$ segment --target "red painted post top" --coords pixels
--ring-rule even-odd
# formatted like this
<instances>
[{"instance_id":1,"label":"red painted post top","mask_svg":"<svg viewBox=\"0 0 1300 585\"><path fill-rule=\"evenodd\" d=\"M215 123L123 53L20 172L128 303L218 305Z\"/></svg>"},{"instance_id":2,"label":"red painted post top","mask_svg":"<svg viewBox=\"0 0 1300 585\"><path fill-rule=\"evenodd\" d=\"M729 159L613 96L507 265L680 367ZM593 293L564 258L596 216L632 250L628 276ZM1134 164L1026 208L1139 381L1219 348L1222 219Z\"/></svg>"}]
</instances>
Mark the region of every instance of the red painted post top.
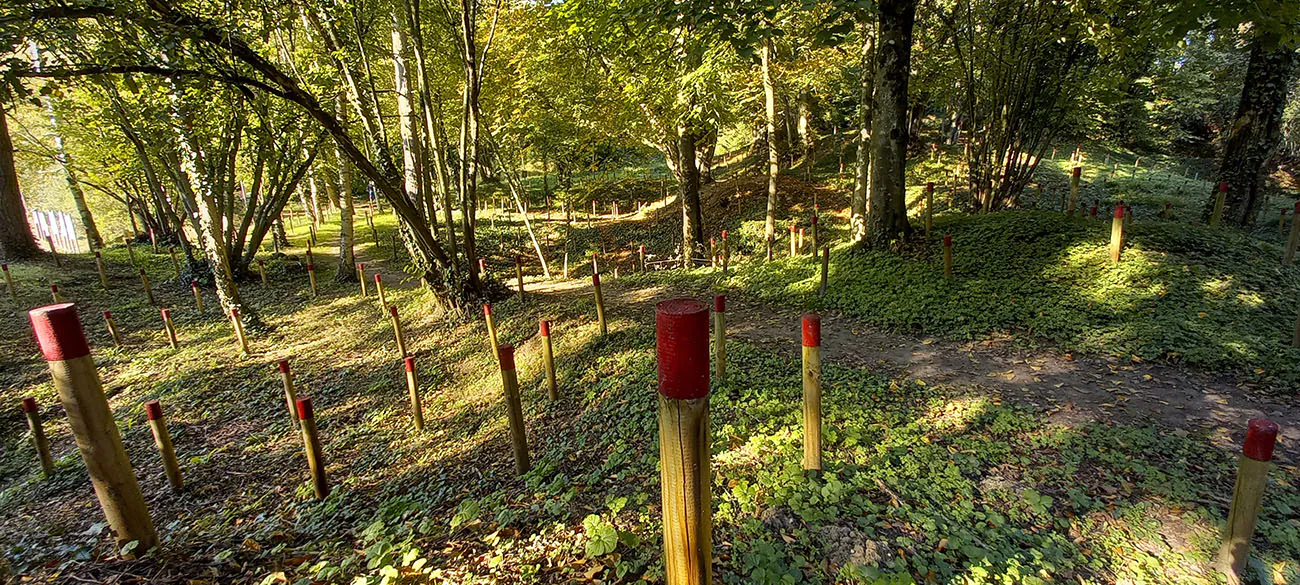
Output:
<instances>
[{"instance_id":1,"label":"red painted post top","mask_svg":"<svg viewBox=\"0 0 1300 585\"><path fill-rule=\"evenodd\" d=\"M550 320L539 320L539 334L544 337L550 336Z\"/></svg>"},{"instance_id":2,"label":"red painted post top","mask_svg":"<svg viewBox=\"0 0 1300 585\"><path fill-rule=\"evenodd\" d=\"M722 233L722 237L725 241L727 239L728 235L728 230L723 230Z\"/></svg>"},{"instance_id":3,"label":"red painted post top","mask_svg":"<svg viewBox=\"0 0 1300 585\"><path fill-rule=\"evenodd\" d=\"M811 225L817 226L819 220L817 215L815 214L811 216L810 221Z\"/></svg>"},{"instance_id":4,"label":"red painted post top","mask_svg":"<svg viewBox=\"0 0 1300 585\"><path fill-rule=\"evenodd\" d=\"M415 368L414 357L408 356L404 358L404 367L406 372L415 372Z\"/></svg>"},{"instance_id":5,"label":"red painted post top","mask_svg":"<svg viewBox=\"0 0 1300 585\"><path fill-rule=\"evenodd\" d=\"M139 273L141 276L145 276L146 275L146 271L144 268L140 268L142 269L139 269Z\"/></svg>"},{"instance_id":6,"label":"red painted post top","mask_svg":"<svg viewBox=\"0 0 1300 585\"><path fill-rule=\"evenodd\" d=\"M645 251L645 245L640 245L639 248L639 252L643 254Z\"/></svg>"},{"instance_id":7,"label":"red painted post top","mask_svg":"<svg viewBox=\"0 0 1300 585\"><path fill-rule=\"evenodd\" d=\"M161 317L165 320L170 319L170 310L168 309L161 309L160 311Z\"/></svg>"},{"instance_id":8,"label":"red painted post top","mask_svg":"<svg viewBox=\"0 0 1300 585\"><path fill-rule=\"evenodd\" d=\"M239 317L239 311L238 307L231 307L230 310L230 317L233 319L238 319Z\"/></svg>"},{"instance_id":9,"label":"red painted post top","mask_svg":"<svg viewBox=\"0 0 1300 585\"><path fill-rule=\"evenodd\" d=\"M820 316L814 313L807 313L802 316L802 345L805 347L820 347L821 339L821 323Z\"/></svg>"},{"instance_id":10,"label":"red painted post top","mask_svg":"<svg viewBox=\"0 0 1300 585\"><path fill-rule=\"evenodd\" d=\"M0 264L0 270L6 271L6 273L9 269L7 263L5 264Z\"/></svg>"},{"instance_id":11,"label":"red painted post top","mask_svg":"<svg viewBox=\"0 0 1300 585\"><path fill-rule=\"evenodd\" d=\"M477 262L480 270L480 272L486 272L486 266L485 259L483 258L478 258Z\"/></svg>"},{"instance_id":12,"label":"red painted post top","mask_svg":"<svg viewBox=\"0 0 1300 585\"><path fill-rule=\"evenodd\" d=\"M933 192L934 188L934 184L932 181L928 181L925 188L927 192Z\"/></svg>"},{"instance_id":13,"label":"red painted post top","mask_svg":"<svg viewBox=\"0 0 1300 585\"><path fill-rule=\"evenodd\" d=\"M1089 213L1091 217L1096 217L1098 212L1098 205L1094 205L1090 207Z\"/></svg>"},{"instance_id":14,"label":"red painted post top","mask_svg":"<svg viewBox=\"0 0 1300 585\"><path fill-rule=\"evenodd\" d=\"M393 318L397 318L398 316L398 311L396 306L394 305L389 305L389 310L390 314Z\"/></svg>"},{"instance_id":15,"label":"red painted post top","mask_svg":"<svg viewBox=\"0 0 1300 585\"><path fill-rule=\"evenodd\" d=\"M32 413L38 411L38 406L36 401L34 397L24 397L21 402L21 408L23 412L28 413Z\"/></svg>"},{"instance_id":16,"label":"red painted post top","mask_svg":"<svg viewBox=\"0 0 1300 585\"><path fill-rule=\"evenodd\" d=\"M1124 215L1124 205L1116 205L1114 212L1113 217L1117 219L1122 219Z\"/></svg>"},{"instance_id":17,"label":"red painted post top","mask_svg":"<svg viewBox=\"0 0 1300 585\"><path fill-rule=\"evenodd\" d=\"M1264 462L1271 461L1279 428L1277 424L1266 419L1250 419L1248 423L1248 429L1242 455L1254 460Z\"/></svg>"},{"instance_id":18,"label":"red painted post top","mask_svg":"<svg viewBox=\"0 0 1300 585\"><path fill-rule=\"evenodd\" d=\"M286 360L279 360L277 363L278 370L282 373L286 374L290 373L290 363Z\"/></svg>"},{"instance_id":19,"label":"red painted post top","mask_svg":"<svg viewBox=\"0 0 1300 585\"><path fill-rule=\"evenodd\" d=\"M152 400L144 404L146 415L148 420L158 420L163 418L161 403L157 400Z\"/></svg>"},{"instance_id":20,"label":"red painted post top","mask_svg":"<svg viewBox=\"0 0 1300 585\"><path fill-rule=\"evenodd\" d=\"M106 310L107 311L103 311L103 316L107 319L111 319L111 312Z\"/></svg>"},{"instance_id":21,"label":"red painted post top","mask_svg":"<svg viewBox=\"0 0 1300 585\"><path fill-rule=\"evenodd\" d=\"M793 233L795 232L797 228L796 224L792 222L790 225L790 232Z\"/></svg>"},{"instance_id":22,"label":"red painted post top","mask_svg":"<svg viewBox=\"0 0 1300 585\"><path fill-rule=\"evenodd\" d=\"M492 316L492 305L489 303L483 303L483 312L486 318Z\"/></svg>"},{"instance_id":23,"label":"red painted post top","mask_svg":"<svg viewBox=\"0 0 1300 585\"><path fill-rule=\"evenodd\" d=\"M658 370L659 393L668 398L682 400L703 398L709 394L709 328L707 307L697 299L677 298L656 303L656 347Z\"/></svg>"},{"instance_id":24,"label":"red painted post top","mask_svg":"<svg viewBox=\"0 0 1300 585\"><path fill-rule=\"evenodd\" d=\"M53 293L57 293L59 289L57 284L50 284L50 289Z\"/></svg>"},{"instance_id":25,"label":"red painted post top","mask_svg":"<svg viewBox=\"0 0 1300 585\"><path fill-rule=\"evenodd\" d=\"M365 269L365 264L363 263L358 263L357 266L358 270L360 270L364 271Z\"/></svg>"},{"instance_id":26,"label":"red painted post top","mask_svg":"<svg viewBox=\"0 0 1300 585\"><path fill-rule=\"evenodd\" d=\"M195 290L196 290L199 288L196 281L192 281L191 284L191 288Z\"/></svg>"},{"instance_id":27,"label":"red painted post top","mask_svg":"<svg viewBox=\"0 0 1300 585\"><path fill-rule=\"evenodd\" d=\"M380 284L382 280L382 278L381 274L377 273L373 274L373 278L376 284Z\"/></svg>"},{"instance_id":28,"label":"red painted post top","mask_svg":"<svg viewBox=\"0 0 1300 585\"><path fill-rule=\"evenodd\" d=\"M710 244L712 245L716 245L716 238L714 237L710 237Z\"/></svg>"},{"instance_id":29,"label":"red painted post top","mask_svg":"<svg viewBox=\"0 0 1300 585\"><path fill-rule=\"evenodd\" d=\"M264 261L262 260L258 260L258 265L260 266L264 266Z\"/></svg>"},{"instance_id":30,"label":"red painted post top","mask_svg":"<svg viewBox=\"0 0 1300 585\"><path fill-rule=\"evenodd\" d=\"M798 231L801 236L805 233L805 229L800 227Z\"/></svg>"},{"instance_id":31,"label":"red painted post top","mask_svg":"<svg viewBox=\"0 0 1300 585\"><path fill-rule=\"evenodd\" d=\"M600 277L599 273L594 273L592 276L593 287L600 288Z\"/></svg>"},{"instance_id":32,"label":"red painted post top","mask_svg":"<svg viewBox=\"0 0 1300 585\"><path fill-rule=\"evenodd\" d=\"M94 254L97 259L102 258L101 253L98 251L97 250Z\"/></svg>"},{"instance_id":33,"label":"red painted post top","mask_svg":"<svg viewBox=\"0 0 1300 585\"><path fill-rule=\"evenodd\" d=\"M944 245L946 247L951 247L952 245L952 236L950 235L945 235L943 239Z\"/></svg>"},{"instance_id":34,"label":"red painted post top","mask_svg":"<svg viewBox=\"0 0 1300 585\"><path fill-rule=\"evenodd\" d=\"M307 270L309 271L313 271L314 273L314 265L309 263L308 265L307 263Z\"/></svg>"},{"instance_id":35,"label":"red painted post top","mask_svg":"<svg viewBox=\"0 0 1300 585\"><path fill-rule=\"evenodd\" d=\"M1228 182L1224 181L1219 183L1218 187L1218 191L1223 192L1228 192L1229 188Z\"/></svg>"},{"instance_id":36,"label":"red painted post top","mask_svg":"<svg viewBox=\"0 0 1300 585\"><path fill-rule=\"evenodd\" d=\"M1074 167L1072 170L1072 176L1076 178L1081 177L1081 167Z\"/></svg>"},{"instance_id":37,"label":"red painted post top","mask_svg":"<svg viewBox=\"0 0 1300 585\"><path fill-rule=\"evenodd\" d=\"M297 398L295 402L297 414L300 420L311 420L314 416L314 412L310 396L303 396Z\"/></svg>"},{"instance_id":38,"label":"red painted post top","mask_svg":"<svg viewBox=\"0 0 1300 585\"><path fill-rule=\"evenodd\" d=\"M513 371L516 369L514 356L515 348L512 344L501 344L498 347L501 371Z\"/></svg>"},{"instance_id":39,"label":"red painted post top","mask_svg":"<svg viewBox=\"0 0 1300 585\"><path fill-rule=\"evenodd\" d=\"M37 308L29 312L29 317L39 345L46 361L60 361L74 359L89 355L90 351L78 315L76 307L73 303L63 303Z\"/></svg>"},{"instance_id":40,"label":"red painted post top","mask_svg":"<svg viewBox=\"0 0 1300 585\"><path fill-rule=\"evenodd\" d=\"M725 313L726 297L725 295L715 295L714 300L715 312L720 313Z\"/></svg>"}]
</instances>

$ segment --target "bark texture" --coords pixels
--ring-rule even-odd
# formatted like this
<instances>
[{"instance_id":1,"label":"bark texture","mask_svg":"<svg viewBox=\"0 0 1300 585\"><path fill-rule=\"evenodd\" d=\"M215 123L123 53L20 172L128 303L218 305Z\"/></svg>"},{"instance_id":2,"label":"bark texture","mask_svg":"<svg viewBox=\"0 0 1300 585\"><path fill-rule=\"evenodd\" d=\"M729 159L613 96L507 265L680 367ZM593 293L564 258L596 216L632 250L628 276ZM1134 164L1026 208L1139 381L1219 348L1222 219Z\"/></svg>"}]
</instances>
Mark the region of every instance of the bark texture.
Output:
<instances>
[{"instance_id":1,"label":"bark texture","mask_svg":"<svg viewBox=\"0 0 1300 585\"><path fill-rule=\"evenodd\" d=\"M908 83L910 75L912 34L915 20L916 0L883 0L879 5L879 44L876 54L875 96L872 118L872 141L867 222L867 240L876 249L885 249L893 240L908 236L911 230L907 220L905 194L905 171L908 137Z\"/></svg>"},{"instance_id":2,"label":"bark texture","mask_svg":"<svg viewBox=\"0 0 1300 585\"><path fill-rule=\"evenodd\" d=\"M34 257L41 254L32 233L18 183L13 155L13 146L9 132L5 113L0 110L0 258L10 261Z\"/></svg>"},{"instance_id":3,"label":"bark texture","mask_svg":"<svg viewBox=\"0 0 1300 585\"><path fill-rule=\"evenodd\" d=\"M1238 111L1225 141L1225 148L1218 172L1217 180L1229 183L1227 209L1222 219L1229 223L1244 226L1252 226L1263 202L1265 182L1269 172L1268 165L1272 161L1280 142L1284 111L1287 101L1287 91L1300 59L1295 49L1275 46L1271 47L1256 39L1252 46ZM1207 209L1212 208L1215 195L1211 192Z\"/></svg>"}]
</instances>

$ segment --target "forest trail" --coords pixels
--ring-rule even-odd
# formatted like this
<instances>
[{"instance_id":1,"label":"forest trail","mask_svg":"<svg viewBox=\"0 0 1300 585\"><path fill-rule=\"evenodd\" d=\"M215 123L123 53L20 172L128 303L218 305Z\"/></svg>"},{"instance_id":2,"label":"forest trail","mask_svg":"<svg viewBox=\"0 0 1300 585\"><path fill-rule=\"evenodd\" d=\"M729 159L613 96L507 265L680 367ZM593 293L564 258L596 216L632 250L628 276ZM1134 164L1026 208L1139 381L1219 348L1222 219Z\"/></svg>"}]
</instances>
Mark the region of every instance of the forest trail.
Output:
<instances>
[{"instance_id":1,"label":"forest trail","mask_svg":"<svg viewBox=\"0 0 1300 585\"><path fill-rule=\"evenodd\" d=\"M1215 444L1227 450L1238 450L1249 418L1265 417L1278 422L1281 428L1275 461L1296 471L1300 458L1293 447L1300 444L1300 404L1254 393L1228 379L1194 372L1174 365L1146 363L1123 363L1098 357L1065 353L1049 348L1026 350L995 341L960 341L883 331L838 314L822 313L823 361L843 366L866 368L891 376L953 386L975 393L992 393L1006 401L1039 410L1054 424L1074 428L1096 420L1140 424L1153 422L1180 436L1204 430ZM797 361L800 354L799 327L800 311L732 296L727 301L728 337L770 349ZM698 296L661 287L636 288L611 280L603 283L611 314L653 327L652 301L676 295ZM584 279L530 284L536 293L561 297L590 296L590 286Z\"/></svg>"}]
</instances>

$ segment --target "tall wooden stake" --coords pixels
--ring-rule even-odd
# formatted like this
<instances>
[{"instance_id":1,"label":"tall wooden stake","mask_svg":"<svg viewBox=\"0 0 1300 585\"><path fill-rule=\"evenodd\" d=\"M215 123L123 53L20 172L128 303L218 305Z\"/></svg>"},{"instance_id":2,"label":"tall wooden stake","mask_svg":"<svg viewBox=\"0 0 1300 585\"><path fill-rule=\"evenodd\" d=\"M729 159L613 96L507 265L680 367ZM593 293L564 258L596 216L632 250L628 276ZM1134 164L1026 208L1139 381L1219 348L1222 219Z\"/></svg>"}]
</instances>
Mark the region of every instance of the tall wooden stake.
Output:
<instances>
[{"instance_id":1,"label":"tall wooden stake","mask_svg":"<svg viewBox=\"0 0 1300 585\"><path fill-rule=\"evenodd\" d=\"M139 267L135 254L131 239L130 237L123 237L126 248L128 251L129 260L133 267Z\"/></svg>"},{"instance_id":2,"label":"tall wooden stake","mask_svg":"<svg viewBox=\"0 0 1300 585\"><path fill-rule=\"evenodd\" d=\"M381 311L388 306L386 299L386 294L383 283L381 274L377 273L373 274L375 288L378 298Z\"/></svg>"},{"instance_id":3,"label":"tall wooden stake","mask_svg":"<svg viewBox=\"0 0 1300 585\"><path fill-rule=\"evenodd\" d=\"M1216 226L1220 223L1224 211L1229 184L1226 182L1220 182L1216 192L1210 220L1210 226Z\"/></svg>"},{"instance_id":4,"label":"tall wooden stake","mask_svg":"<svg viewBox=\"0 0 1300 585\"><path fill-rule=\"evenodd\" d=\"M32 439L33 445L38 455L44 476L48 477L54 474L55 468L40 416L38 405L34 397L24 397L21 402L21 408L27 420Z\"/></svg>"},{"instance_id":5,"label":"tall wooden stake","mask_svg":"<svg viewBox=\"0 0 1300 585\"><path fill-rule=\"evenodd\" d=\"M663 301L656 305L656 348L659 386L658 410L664 543L664 561L667 585L712 585L712 533L710 463L708 336L709 321L707 306L694 299L680 298Z\"/></svg>"},{"instance_id":6,"label":"tall wooden stake","mask_svg":"<svg viewBox=\"0 0 1300 585\"><path fill-rule=\"evenodd\" d=\"M149 304L155 306L157 305L151 286L150 280L144 268L140 268L139 272L141 279L143 288L148 300Z\"/></svg>"},{"instance_id":7,"label":"tall wooden stake","mask_svg":"<svg viewBox=\"0 0 1300 585\"><path fill-rule=\"evenodd\" d=\"M179 493L184 489L184 483L180 468L163 414L161 404L156 399L145 403L146 416L162 461L167 479L173 491Z\"/></svg>"},{"instance_id":8,"label":"tall wooden stake","mask_svg":"<svg viewBox=\"0 0 1300 585\"><path fill-rule=\"evenodd\" d=\"M8 265L7 264L0 264L0 271L3 271L5 278L6 284L12 300L16 302L18 301L16 290Z\"/></svg>"},{"instance_id":9,"label":"tall wooden stake","mask_svg":"<svg viewBox=\"0 0 1300 585\"><path fill-rule=\"evenodd\" d=\"M1124 208L1121 204L1115 207L1112 223L1112 230L1110 246L1110 261L1114 264L1119 263L1124 242L1124 231L1125 227L1124 214Z\"/></svg>"},{"instance_id":10,"label":"tall wooden stake","mask_svg":"<svg viewBox=\"0 0 1300 585\"><path fill-rule=\"evenodd\" d=\"M404 367L406 374L406 378L408 393L412 409L414 425L417 431L422 431L424 427L424 422L421 399L419 394L417 373L414 360L414 357L408 356L404 358Z\"/></svg>"},{"instance_id":11,"label":"tall wooden stake","mask_svg":"<svg viewBox=\"0 0 1300 585\"><path fill-rule=\"evenodd\" d=\"M1075 166L1071 172L1069 202L1067 212L1069 216L1073 217L1075 213L1078 203L1079 188L1081 179L1081 167Z\"/></svg>"},{"instance_id":12,"label":"tall wooden stake","mask_svg":"<svg viewBox=\"0 0 1300 585\"><path fill-rule=\"evenodd\" d=\"M726 347L726 322L725 315L726 295L715 295L714 300L715 307L713 321L715 376L720 380L726 378L726 364L727 360Z\"/></svg>"},{"instance_id":13,"label":"tall wooden stake","mask_svg":"<svg viewBox=\"0 0 1300 585\"><path fill-rule=\"evenodd\" d=\"M558 400L558 386L555 367L549 320L539 320L539 333L542 341L543 353L543 362L547 380L547 388L548 398L553 401Z\"/></svg>"},{"instance_id":14,"label":"tall wooden stake","mask_svg":"<svg viewBox=\"0 0 1300 585\"><path fill-rule=\"evenodd\" d=\"M29 315L41 350L48 364L56 388L67 415L68 423L84 462L102 510L120 546L138 540L138 551L151 550L157 543L157 535L110 409L74 305L68 303L43 307L30 311Z\"/></svg>"},{"instance_id":15,"label":"tall wooden stake","mask_svg":"<svg viewBox=\"0 0 1300 585\"><path fill-rule=\"evenodd\" d=\"M297 399L294 381L289 362L286 360L279 360L277 366L281 376L287 407L287 412L291 420L291 425L295 428L299 428L299 421L296 415L296 408L295 403Z\"/></svg>"},{"instance_id":16,"label":"tall wooden stake","mask_svg":"<svg viewBox=\"0 0 1300 585\"><path fill-rule=\"evenodd\" d=\"M101 252L97 251L94 254L95 264L102 287L107 290L110 289L107 276L103 261Z\"/></svg>"},{"instance_id":17,"label":"tall wooden stake","mask_svg":"<svg viewBox=\"0 0 1300 585\"><path fill-rule=\"evenodd\" d=\"M822 296L826 294L828 282L829 256L830 252L829 246L822 247L820 279L820 286L819 291Z\"/></svg>"},{"instance_id":18,"label":"tall wooden stake","mask_svg":"<svg viewBox=\"0 0 1300 585\"><path fill-rule=\"evenodd\" d=\"M514 356L514 346L509 344L499 346L498 351L503 391L506 403L511 439L517 474L522 475L528 472L531 468L518 385Z\"/></svg>"},{"instance_id":19,"label":"tall wooden stake","mask_svg":"<svg viewBox=\"0 0 1300 585\"><path fill-rule=\"evenodd\" d=\"M296 399L296 407L304 443L307 460L315 497L319 500L323 500L329 495L330 487L326 473L325 464L314 418L314 413L310 396L303 396Z\"/></svg>"},{"instance_id":20,"label":"tall wooden stake","mask_svg":"<svg viewBox=\"0 0 1300 585\"><path fill-rule=\"evenodd\" d=\"M367 295L366 274L365 263L357 263L357 270L360 289L360 293L362 297L368 296Z\"/></svg>"},{"instance_id":21,"label":"tall wooden stake","mask_svg":"<svg viewBox=\"0 0 1300 585\"><path fill-rule=\"evenodd\" d=\"M257 263L261 280L264 285L268 284L268 280L266 272L265 265L263 260L258 260Z\"/></svg>"},{"instance_id":22,"label":"tall wooden stake","mask_svg":"<svg viewBox=\"0 0 1300 585\"><path fill-rule=\"evenodd\" d=\"M404 358L408 355L407 347L405 341L401 322L398 313L397 307L393 305L389 307L391 323L394 330L395 340L400 356Z\"/></svg>"},{"instance_id":23,"label":"tall wooden stake","mask_svg":"<svg viewBox=\"0 0 1300 585\"><path fill-rule=\"evenodd\" d=\"M951 280L953 277L953 263L952 240L952 235L945 235L943 241L944 245L943 252L944 272L947 279Z\"/></svg>"},{"instance_id":24,"label":"tall wooden stake","mask_svg":"<svg viewBox=\"0 0 1300 585\"><path fill-rule=\"evenodd\" d=\"M103 311L103 316L105 320L107 330L113 340L114 346L120 348L122 345L122 341L117 329L113 318L110 311Z\"/></svg>"},{"instance_id":25,"label":"tall wooden stake","mask_svg":"<svg viewBox=\"0 0 1300 585\"><path fill-rule=\"evenodd\" d=\"M240 316L239 311L237 307L231 307L230 312L230 316L237 339L244 355L251 355Z\"/></svg>"},{"instance_id":26,"label":"tall wooden stake","mask_svg":"<svg viewBox=\"0 0 1300 585\"><path fill-rule=\"evenodd\" d=\"M318 292L317 281L314 272L314 265L310 262L306 265L312 297L318 297Z\"/></svg>"},{"instance_id":27,"label":"tall wooden stake","mask_svg":"<svg viewBox=\"0 0 1300 585\"><path fill-rule=\"evenodd\" d=\"M164 325L165 332L167 336L169 345L173 350L178 349L179 345L173 321L169 309L161 309L160 312Z\"/></svg>"},{"instance_id":28,"label":"tall wooden stake","mask_svg":"<svg viewBox=\"0 0 1300 585\"><path fill-rule=\"evenodd\" d=\"M197 283L198 282L192 282L191 285L192 290L195 300L196 308L199 313L204 313L204 306L201 292Z\"/></svg>"},{"instance_id":29,"label":"tall wooden stake","mask_svg":"<svg viewBox=\"0 0 1300 585\"><path fill-rule=\"evenodd\" d=\"M52 301L55 304L62 303L63 299L60 293L59 288L57 284L51 284L50 288Z\"/></svg>"},{"instance_id":30,"label":"tall wooden stake","mask_svg":"<svg viewBox=\"0 0 1300 585\"><path fill-rule=\"evenodd\" d=\"M821 365L821 324L819 315L807 312L802 319L802 359L804 444L803 469L811 471L822 471L822 459L821 438L822 434L821 389L822 370Z\"/></svg>"},{"instance_id":31,"label":"tall wooden stake","mask_svg":"<svg viewBox=\"0 0 1300 585\"><path fill-rule=\"evenodd\" d=\"M495 361L500 362L499 348L497 332L492 311L492 305L489 303L483 303L483 310L490 346Z\"/></svg>"},{"instance_id":32,"label":"tall wooden stake","mask_svg":"<svg viewBox=\"0 0 1300 585\"><path fill-rule=\"evenodd\" d=\"M1260 508L1279 428L1277 424L1265 419L1251 419L1248 423L1248 428L1233 493L1233 497L1223 532L1219 558L1220 569L1226 574L1230 583L1240 583L1239 574L1246 566Z\"/></svg>"},{"instance_id":33,"label":"tall wooden stake","mask_svg":"<svg viewBox=\"0 0 1300 585\"><path fill-rule=\"evenodd\" d=\"M592 277L594 295L599 326L601 335L604 336L608 335L608 331L601 289L600 278L599 273L594 273Z\"/></svg>"},{"instance_id":34,"label":"tall wooden stake","mask_svg":"<svg viewBox=\"0 0 1300 585\"><path fill-rule=\"evenodd\" d=\"M793 257L797 255L796 238L797 227L795 223L792 222L789 227L790 235L790 256Z\"/></svg>"}]
</instances>

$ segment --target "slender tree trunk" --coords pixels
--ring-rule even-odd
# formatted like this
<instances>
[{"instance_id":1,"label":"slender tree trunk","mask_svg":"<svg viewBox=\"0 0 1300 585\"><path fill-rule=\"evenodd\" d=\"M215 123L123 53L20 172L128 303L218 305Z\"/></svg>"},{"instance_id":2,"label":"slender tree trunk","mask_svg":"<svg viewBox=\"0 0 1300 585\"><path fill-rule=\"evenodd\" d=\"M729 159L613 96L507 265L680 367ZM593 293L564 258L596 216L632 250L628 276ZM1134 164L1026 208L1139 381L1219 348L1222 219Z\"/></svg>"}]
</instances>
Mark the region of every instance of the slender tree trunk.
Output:
<instances>
[{"instance_id":1,"label":"slender tree trunk","mask_svg":"<svg viewBox=\"0 0 1300 585\"><path fill-rule=\"evenodd\" d=\"M339 204L340 215L339 250L335 278L335 282L356 282L357 276L354 249L355 240L354 221L354 208L352 191L353 175L351 166L341 149L336 146L336 154L339 176ZM335 102L335 111L341 121L345 121L344 98L340 93Z\"/></svg>"},{"instance_id":2,"label":"slender tree trunk","mask_svg":"<svg viewBox=\"0 0 1300 585\"><path fill-rule=\"evenodd\" d=\"M1300 60L1296 49L1276 46L1270 47L1257 38L1252 44L1249 61L1237 114L1225 140L1225 148L1217 174L1218 180L1229 183L1226 212L1223 221L1242 226L1253 225L1264 198L1264 190L1270 164L1279 146L1288 91ZM1212 192L1207 210L1212 207L1214 196Z\"/></svg>"},{"instance_id":3,"label":"slender tree trunk","mask_svg":"<svg viewBox=\"0 0 1300 585\"><path fill-rule=\"evenodd\" d=\"M774 48L770 35L764 41L761 53L761 64L765 101L767 159L768 159L767 172L767 204L765 224L765 237L773 240L775 231L775 216L780 203L777 187L777 177L780 171L780 163L776 137L776 107L775 84L772 73L772 64Z\"/></svg>"},{"instance_id":4,"label":"slender tree trunk","mask_svg":"<svg viewBox=\"0 0 1300 585\"><path fill-rule=\"evenodd\" d=\"M36 257L41 253L32 233L24 203L19 187L13 156L14 149L8 129L6 113L0 107L0 258L10 261Z\"/></svg>"},{"instance_id":5,"label":"slender tree trunk","mask_svg":"<svg viewBox=\"0 0 1300 585\"><path fill-rule=\"evenodd\" d=\"M880 42L876 55L877 65L875 87L876 95L872 117L872 142L868 223L868 241L878 249L885 249L894 239L910 235L910 226L907 219L905 173L908 137L908 84L910 73L912 34L915 18L916 0L881 0L880 5Z\"/></svg>"},{"instance_id":6,"label":"slender tree trunk","mask_svg":"<svg viewBox=\"0 0 1300 585\"><path fill-rule=\"evenodd\" d=\"M476 20L478 8L478 0L461 0L461 34L462 64L465 76L463 90L459 172L460 205L462 212L462 229L466 261L472 263L477 254L475 231L475 212L477 208L478 153L479 137L479 94L480 84L476 38ZM479 290L478 270L466 270L472 288Z\"/></svg>"},{"instance_id":7,"label":"slender tree trunk","mask_svg":"<svg viewBox=\"0 0 1300 585\"><path fill-rule=\"evenodd\" d=\"M863 25L862 64L859 91L859 103L856 138L856 156L854 189L851 196L850 240L853 244L864 245L867 238L867 220L870 189L869 174L871 159L871 133L875 69L875 32L873 24Z\"/></svg>"},{"instance_id":8,"label":"slender tree trunk","mask_svg":"<svg viewBox=\"0 0 1300 585\"><path fill-rule=\"evenodd\" d=\"M677 150L679 159L678 164L679 188L681 199L683 248L683 262L686 267L691 265L693 254L696 250L702 250L704 245L704 230L700 205L700 180L696 158L696 143L698 139L696 132L683 127L680 132Z\"/></svg>"},{"instance_id":9,"label":"slender tree trunk","mask_svg":"<svg viewBox=\"0 0 1300 585\"><path fill-rule=\"evenodd\" d=\"M392 56L394 67L394 82L402 152L404 189L409 201L418 208L424 209L427 221L436 221L436 217L427 206L421 190L420 170L418 162L420 157L419 150L418 121L407 66L405 36L394 15L393 27L391 33Z\"/></svg>"}]
</instances>

